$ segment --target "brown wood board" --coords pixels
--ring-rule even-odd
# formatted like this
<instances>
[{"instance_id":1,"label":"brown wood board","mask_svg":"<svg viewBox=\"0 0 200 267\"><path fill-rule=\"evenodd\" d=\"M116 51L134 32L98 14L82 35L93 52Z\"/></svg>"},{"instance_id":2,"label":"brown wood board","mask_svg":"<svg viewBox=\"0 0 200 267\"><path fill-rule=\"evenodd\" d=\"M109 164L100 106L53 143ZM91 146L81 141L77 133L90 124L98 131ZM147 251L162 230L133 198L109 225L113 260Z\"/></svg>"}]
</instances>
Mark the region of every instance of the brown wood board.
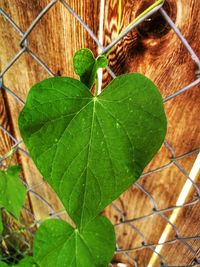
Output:
<instances>
[{"instance_id":1,"label":"brown wood board","mask_svg":"<svg viewBox=\"0 0 200 267\"><path fill-rule=\"evenodd\" d=\"M61 3L56 3L39 22L28 37L29 44L28 48L36 54L50 69L56 75L74 76L72 65L72 57L74 52L81 47L89 47L95 52L94 42L80 25ZM27 53L25 52L5 74L3 80L5 85L16 93L21 99L25 100L30 87L34 84L49 76L47 72ZM50 202L55 211L59 211L64 209L58 200L46 184L41 182L43 181L41 176L30 159L21 152L19 152L18 162L22 164L24 176L30 187L34 186L35 194L30 193L33 211L37 219L42 219L48 216L52 211L38 196L39 193L47 202ZM32 22L49 2L48 0L38 1L23 1L17 0L14 5L12 1L1 1L0 7L8 14L23 31L25 32ZM14 56L21 49L19 45L20 35L2 15L0 21L1 28L0 35L0 47L1 55L0 69L2 70L5 66ZM6 96L0 98L0 102L3 110L6 102L7 106L6 114L10 113L10 117L1 116L1 120L4 120L4 124L9 125L8 130L20 141L20 136L17 122L19 112L23 106L7 92L2 93ZM86 21L97 35L98 29L98 21L99 7L98 3L87 2L83 5L78 1L67 1ZM1 145L2 149L7 149L5 136ZM40 186L35 185L40 184Z\"/></svg>"},{"instance_id":2,"label":"brown wood board","mask_svg":"<svg viewBox=\"0 0 200 267\"><path fill-rule=\"evenodd\" d=\"M184 87L196 79L195 73L196 67L189 54L171 28L170 29L161 16L157 15L152 18L152 21L144 23L137 28L133 30L121 41L114 47L109 57L111 68L119 75L124 73L137 71L144 74L155 82L160 89L162 96L165 97ZM198 85L182 95L181 95L170 101L165 103L166 112L168 120L168 131L166 139L174 149L177 156L199 147L200 141L199 134L199 114ZM158 204L159 208L165 208L176 204L176 201L187 178L175 167L174 167L140 179L139 182L154 198ZM196 22L200 18L198 1L166 1L165 9L176 24L180 29L192 47L199 56L200 48L198 44L198 34L200 31L200 26ZM127 219L138 217L150 213L152 209L152 205L148 205L149 201L148 197L134 186L125 193L116 201L116 205L125 214ZM118 34L118 19L119 21L118 7L119 1L105 1L104 46L110 43ZM144 235L148 242L157 243L167 223L161 217L156 215L143 221L133 223ZM154 1L141 1L122 1L122 17L120 25L120 32L143 10ZM117 230L118 241L121 247L126 249L139 246L143 240L130 226L124 225L120 225L121 230ZM129 253L137 262L139 266L147 266L152 254L152 249L144 249ZM165 164L169 161L169 151L162 148L155 158L149 165L146 170L154 169ZM105 213L109 216L116 222L119 218L119 214L110 206ZM195 161L192 157L184 158L184 164L189 171ZM120 254L115 258L120 262L131 262L126 256ZM111 78L107 73L104 73L104 87ZM183 256L191 260L191 252ZM176 259L176 264L181 264L181 257L179 257L179 263ZM177 256L173 250L174 259Z\"/></svg>"},{"instance_id":3,"label":"brown wood board","mask_svg":"<svg viewBox=\"0 0 200 267\"><path fill-rule=\"evenodd\" d=\"M186 242L193 247L196 256L189 250L187 245L183 242L178 241L171 245L166 245L162 246L161 253L166 260L169 265L178 265L181 261L182 265L195 265L194 258L200 257L200 239L193 239ZM176 219L174 223L175 227L178 229L178 233L180 237L185 237L200 236L200 203L198 202L197 204L185 207L177 210L178 214ZM198 195L195 189L192 185L186 200L186 202L192 201ZM168 235L166 240L172 240L175 238L175 234L173 230L171 230ZM194 180L199 187L200 185L200 170L196 176ZM158 259L154 265L159 266ZM183 161L179 164L184 165Z\"/></svg>"},{"instance_id":4,"label":"brown wood board","mask_svg":"<svg viewBox=\"0 0 200 267\"><path fill-rule=\"evenodd\" d=\"M159 87L164 98L195 80L196 67L190 56L178 38L162 19L158 15L153 18L153 24L144 24L137 29L132 31L114 47L109 57L109 65L117 75L124 73L137 71L152 79ZM54 74L61 75L74 76L72 68L72 55L78 48L89 47L97 54L97 48L93 41L82 27L59 1L48 12L36 26L28 37L29 43L28 47L47 65ZM196 137L199 131L198 116L198 90L197 86L187 92L166 103L165 106L168 119L168 129L167 140L175 150L177 156L199 147L200 139ZM186 178L176 167L172 166L168 169L140 179L139 183L155 198L161 209L175 204ZM30 87L35 83L47 77L47 73L28 53L24 53L14 65L4 74L4 83L24 100ZM200 55L200 48L198 44L198 38L200 31L200 26L198 22L200 18L199 5L198 0L185 0L181 1L169 0L165 7L176 24L180 29L195 51ZM0 0L0 7L7 12L23 31L27 29L33 20L47 4L48 0L34 1L9 1ZM150 213L153 207L148 197L134 185L118 199L115 203L129 219ZM19 44L20 36L1 15L0 20L0 49L1 55L0 70L20 49ZM7 93L3 93L4 97L0 97L0 105L4 113L0 119L13 135L20 139L17 123L18 114L22 107L15 99ZM100 5L99 1L74 1L70 0L69 3L97 35L99 28ZM118 10L119 0L110 1L106 0L104 10L104 45L106 45L117 36ZM158 242L166 223L160 216L155 215L145 221L139 221L133 224L144 234L148 242ZM122 5L122 17L120 25L120 32L146 7L154 1L133 1L123 0ZM133 229L126 225L116 226L118 241L123 248L130 248L141 244L142 238L138 236ZM20 152L17 161L23 165L23 174L27 182L33 186L41 183L42 179L31 160ZM31 205L37 219L45 218L52 210L35 195L31 193ZM51 203L55 210L62 210L62 206L45 183L41 184L33 189ZM169 162L170 152L163 146L155 158L146 169L146 171L156 168ZM141 267L147 265L152 254L150 248L131 253ZM119 215L112 207L108 207L104 213L115 223L119 221ZM188 157L184 159L185 167L190 170L194 162L194 157ZM1 148L7 150L8 143L4 135L2 139ZM104 87L110 80L110 76L104 72L103 83ZM115 259L124 262L131 262L120 254ZM8 111L11 119L6 120ZM187 259L192 259L190 254Z\"/></svg>"}]
</instances>

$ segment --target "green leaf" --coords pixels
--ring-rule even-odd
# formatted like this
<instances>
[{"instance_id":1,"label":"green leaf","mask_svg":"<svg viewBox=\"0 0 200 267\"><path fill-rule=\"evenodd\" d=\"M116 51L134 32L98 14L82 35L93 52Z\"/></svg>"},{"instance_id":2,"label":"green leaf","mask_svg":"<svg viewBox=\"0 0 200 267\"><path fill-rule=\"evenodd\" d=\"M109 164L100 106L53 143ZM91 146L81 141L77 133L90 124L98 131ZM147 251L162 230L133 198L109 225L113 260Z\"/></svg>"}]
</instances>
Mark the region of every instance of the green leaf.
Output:
<instances>
[{"instance_id":1,"label":"green leaf","mask_svg":"<svg viewBox=\"0 0 200 267\"><path fill-rule=\"evenodd\" d=\"M82 76L86 75L91 72L92 69L95 62L96 61L92 52L92 51L86 48L83 48L79 50L74 54L73 60L73 64L75 73L81 77Z\"/></svg>"},{"instance_id":2,"label":"green leaf","mask_svg":"<svg viewBox=\"0 0 200 267\"><path fill-rule=\"evenodd\" d=\"M4 208L14 216L19 219L20 214L20 210L25 201L26 191L26 190L19 180L19 173L21 169L19 166L12 166L5 172L0 170L0 193L1 191L0 198L0 208Z\"/></svg>"},{"instance_id":3,"label":"green leaf","mask_svg":"<svg viewBox=\"0 0 200 267\"><path fill-rule=\"evenodd\" d=\"M33 257L30 257L28 256L26 257L19 262L18 264L13 265L12 264L12 267L16 267L14 266L19 267L39 267L35 261ZM11 266L11 265L9 265L1 261L0 262L0 267L6 267Z\"/></svg>"},{"instance_id":4,"label":"green leaf","mask_svg":"<svg viewBox=\"0 0 200 267\"><path fill-rule=\"evenodd\" d=\"M39 227L34 240L34 256L40 267L59 267L63 266L74 267L107 267L115 251L115 236L113 227L109 220L102 216L98 216L93 220L80 232L72 227L64 221L52 219L46 221Z\"/></svg>"},{"instance_id":5,"label":"green leaf","mask_svg":"<svg viewBox=\"0 0 200 267\"><path fill-rule=\"evenodd\" d=\"M39 267L39 266L36 262L34 258L32 257L26 256L28 257L26 257L20 261L17 265L13 265L13 266L20 267Z\"/></svg>"},{"instance_id":6,"label":"green leaf","mask_svg":"<svg viewBox=\"0 0 200 267\"><path fill-rule=\"evenodd\" d=\"M0 267L7 267L10 266L5 263L0 261Z\"/></svg>"},{"instance_id":7,"label":"green leaf","mask_svg":"<svg viewBox=\"0 0 200 267\"><path fill-rule=\"evenodd\" d=\"M3 230L3 226L2 217L2 210L0 208L0 236Z\"/></svg>"},{"instance_id":8,"label":"green leaf","mask_svg":"<svg viewBox=\"0 0 200 267\"><path fill-rule=\"evenodd\" d=\"M133 184L140 176L144 168L160 147L164 139L166 131L166 119L161 96L155 85L143 75L134 73L119 76L110 83L99 96L94 97L83 83L72 78L62 77L49 78L33 86L28 96L27 101L19 117L19 127L25 143L35 163L45 178L59 196L69 214L79 228L83 226L96 216L99 212Z\"/></svg>"},{"instance_id":9,"label":"green leaf","mask_svg":"<svg viewBox=\"0 0 200 267\"><path fill-rule=\"evenodd\" d=\"M105 68L107 66L108 62L107 57L105 55L101 55L99 56L98 56L96 60L97 64L97 67L100 68Z\"/></svg>"},{"instance_id":10,"label":"green leaf","mask_svg":"<svg viewBox=\"0 0 200 267\"><path fill-rule=\"evenodd\" d=\"M91 78L91 76L95 76L93 72L93 69L95 65L96 61L93 54L91 50L85 48L78 50L74 55L73 60L73 64L75 73L80 76L80 80L90 89L92 84L94 83L95 77Z\"/></svg>"},{"instance_id":11,"label":"green leaf","mask_svg":"<svg viewBox=\"0 0 200 267\"><path fill-rule=\"evenodd\" d=\"M103 55L99 56L96 60L95 58L91 50L90 50L86 48L82 48L75 53L73 59L73 64L75 73L80 76L80 78L81 82L85 84L89 89L93 86L98 68L103 68L107 66L107 60L106 56Z\"/></svg>"}]
</instances>

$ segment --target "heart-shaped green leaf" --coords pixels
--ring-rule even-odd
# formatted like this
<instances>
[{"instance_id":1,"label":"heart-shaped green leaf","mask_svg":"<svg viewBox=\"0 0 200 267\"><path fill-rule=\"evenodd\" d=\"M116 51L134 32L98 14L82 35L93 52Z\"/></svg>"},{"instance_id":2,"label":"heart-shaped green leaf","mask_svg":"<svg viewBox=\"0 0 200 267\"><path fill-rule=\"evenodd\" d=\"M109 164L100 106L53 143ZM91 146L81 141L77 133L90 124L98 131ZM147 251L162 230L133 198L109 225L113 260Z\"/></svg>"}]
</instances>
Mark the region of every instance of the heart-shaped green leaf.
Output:
<instances>
[{"instance_id":1,"label":"heart-shaped green leaf","mask_svg":"<svg viewBox=\"0 0 200 267\"><path fill-rule=\"evenodd\" d=\"M75 53L73 59L73 64L75 73L80 76L80 78L81 82L85 84L89 89L93 86L98 68L105 68L107 65L107 59L104 55L100 55L96 60L95 58L91 50L90 50L86 48L82 48Z\"/></svg>"},{"instance_id":2,"label":"heart-shaped green leaf","mask_svg":"<svg viewBox=\"0 0 200 267\"><path fill-rule=\"evenodd\" d=\"M17 218L19 218L20 212L20 210L25 201L26 191L26 190L22 184L19 179L19 173L21 169L19 166L12 166L5 172L0 170L0 208L4 208L13 215Z\"/></svg>"},{"instance_id":3,"label":"heart-shaped green leaf","mask_svg":"<svg viewBox=\"0 0 200 267\"><path fill-rule=\"evenodd\" d=\"M132 185L140 176L144 168L160 147L164 139L166 131L166 119L161 96L155 85L148 78L136 73L119 76L110 83L99 96L94 97L85 85L79 81L71 78L63 77L50 78L39 83L32 87L28 96L26 104L19 116L19 125L23 139L34 161L41 172L60 198L69 214L80 229L92 219L106 206Z\"/></svg>"},{"instance_id":4,"label":"heart-shaped green leaf","mask_svg":"<svg viewBox=\"0 0 200 267\"><path fill-rule=\"evenodd\" d=\"M34 242L34 256L37 262L40 267L59 267L63 266L72 267L107 267L112 257L115 250L115 236L112 224L104 217L98 216L85 227L81 233L76 229L74 229L64 221L60 220L46 220L40 227L36 234Z\"/></svg>"}]
</instances>

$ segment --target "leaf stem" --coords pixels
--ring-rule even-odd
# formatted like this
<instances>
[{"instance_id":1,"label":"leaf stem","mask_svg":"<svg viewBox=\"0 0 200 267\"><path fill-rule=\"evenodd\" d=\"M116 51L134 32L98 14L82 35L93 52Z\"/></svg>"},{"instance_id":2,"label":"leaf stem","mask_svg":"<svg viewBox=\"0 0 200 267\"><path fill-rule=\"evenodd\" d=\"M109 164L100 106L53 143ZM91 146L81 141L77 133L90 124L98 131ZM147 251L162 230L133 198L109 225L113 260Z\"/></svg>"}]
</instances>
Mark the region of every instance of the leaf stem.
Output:
<instances>
[{"instance_id":1,"label":"leaf stem","mask_svg":"<svg viewBox=\"0 0 200 267\"><path fill-rule=\"evenodd\" d=\"M118 13L117 30L117 36L115 40L117 39L119 35L123 35L131 25L135 24L138 21L144 17L151 11L158 6L164 4L165 0L158 0L146 9L139 15L129 24L128 25L125 29L125 30L120 33L121 22L122 16L122 0L118 0ZM114 40L113 42L113 46L107 51L107 50L101 55L105 55L107 58L112 51L115 44ZM96 97L98 94L98 85L99 87L98 80L98 76L96 79L96 86L94 94Z\"/></svg>"},{"instance_id":2,"label":"leaf stem","mask_svg":"<svg viewBox=\"0 0 200 267\"><path fill-rule=\"evenodd\" d=\"M94 96L97 96L98 94L99 81L98 80L98 76L96 73L96 80L95 87Z\"/></svg>"}]
</instances>

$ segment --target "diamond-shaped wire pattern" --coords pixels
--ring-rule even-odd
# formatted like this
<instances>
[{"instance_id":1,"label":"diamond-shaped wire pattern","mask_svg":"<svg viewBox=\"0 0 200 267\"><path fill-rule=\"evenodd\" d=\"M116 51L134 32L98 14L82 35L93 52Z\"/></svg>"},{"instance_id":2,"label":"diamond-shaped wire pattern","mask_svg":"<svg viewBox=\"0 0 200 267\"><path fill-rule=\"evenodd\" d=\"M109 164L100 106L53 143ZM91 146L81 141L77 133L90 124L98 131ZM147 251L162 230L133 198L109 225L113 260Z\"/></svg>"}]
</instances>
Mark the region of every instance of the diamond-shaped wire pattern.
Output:
<instances>
[{"instance_id":1,"label":"diamond-shaped wire pattern","mask_svg":"<svg viewBox=\"0 0 200 267\"><path fill-rule=\"evenodd\" d=\"M186 187L192 185L193 191L193 197L183 203L167 207L160 209L158 200L154 199L151 193L137 181L133 186L136 190L140 190L144 195L146 201L148 201L152 208L149 214L142 215L129 219L115 201L111 206L120 219L115 223L116 231L123 226L130 228L132 234L137 236L141 239L141 244L136 246L132 245L126 248L121 248L120 243L117 244L116 255L122 254L126 259L126 263L111 263L110 266L142 266L137 261L137 257L132 256L132 252L144 250L152 250L153 254L157 255L161 266L170 266L158 248L175 244L179 241L184 247L183 251L188 250L192 256L191 264L186 266L200 266L200 259L198 256L198 251L193 248L191 241L200 239L198 234L191 236L181 236L178 229L169 215L181 209L191 206L199 206L200 194L200 190L186 169L181 165L180 161L188 157L193 156L199 158L199 148L193 150L176 157L174 150L166 140L164 145L169 154L168 163L142 174L142 177L158 174L162 177L162 172L171 168L177 169L186 179ZM4 10L0 8L0 15L10 23L18 33L20 37L20 49L1 71L0 76L0 88L15 99L19 104L24 105L24 101L13 91L4 84L3 77L6 73L24 53L28 53L47 73L50 76L55 76L50 69L29 47L28 39L29 35L42 18L53 6L57 4L58 0L52 0L35 19L24 33L13 20ZM88 33L103 53L107 51L120 41L123 37L147 18L156 12L160 12L170 26L188 51L199 70L200 68L200 61L187 41L165 11L161 4L149 12L147 15L130 26L112 42L106 48L101 44L98 39L92 31L65 0L59 0L62 4L77 20ZM24 256L30 252L31 248L30 236L33 236L36 225L40 224L28 205L23 208L24 217L31 223L26 229L26 235L19 236L17 231L11 232L2 237L8 241L12 247L13 238L22 239L23 247L11 257L19 259L20 255ZM169 226L174 235L171 239L160 239L159 242L149 243L147 234L142 232L137 223L143 221L148 224L148 220L155 216L161 217L166 226L163 231L164 233ZM8 146L5 150L5 154L0 159L0 168L6 168L16 153L20 153L24 157L29 157L28 152L23 148L21 140L17 140L6 128L0 125L0 131L7 136L8 142ZM46 183L43 181L38 184L30 184L22 180L30 195L34 195L42 205L46 205L49 209L49 217L61 217L66 211L56 211L41 193L40 195L35 189ZM170 101L185 92L189 90L200 83L200 78L197 73L196 78L193 82L168 96L163 99L164 102ZM116 76L110 67L106 67L108 72L114 79ZM7 228L12 228L8 224ZM183 252L178 251L179 254ZM155 265L148 265L149 267Z\"/></svg>"}]
</instances>

